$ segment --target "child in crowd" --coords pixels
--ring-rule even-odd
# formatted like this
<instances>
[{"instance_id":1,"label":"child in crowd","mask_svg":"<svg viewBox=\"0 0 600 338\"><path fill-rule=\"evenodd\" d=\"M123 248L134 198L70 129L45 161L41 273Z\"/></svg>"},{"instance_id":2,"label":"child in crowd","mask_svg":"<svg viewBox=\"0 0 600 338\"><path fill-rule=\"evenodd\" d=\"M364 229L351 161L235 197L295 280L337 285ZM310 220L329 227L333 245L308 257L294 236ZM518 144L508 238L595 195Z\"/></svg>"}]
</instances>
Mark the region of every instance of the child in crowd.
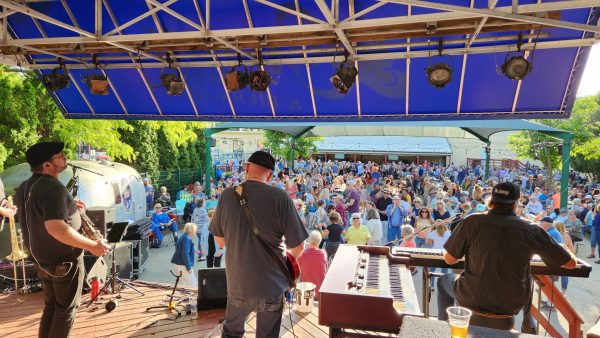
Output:
<instances>
[{"instance_id":1,"label":"child in crowd","mask_svg":"<svg viewBox=\"0 0 600 338\"><path fill-rule=\"evenodd\" d=\"M400 247L409 247L416 248L416 243L414 237L414 229L412 226L408 225L403 225L401 228L401 238L403 238L402 242L400 243Z\"/></svg>"}]
</instances>

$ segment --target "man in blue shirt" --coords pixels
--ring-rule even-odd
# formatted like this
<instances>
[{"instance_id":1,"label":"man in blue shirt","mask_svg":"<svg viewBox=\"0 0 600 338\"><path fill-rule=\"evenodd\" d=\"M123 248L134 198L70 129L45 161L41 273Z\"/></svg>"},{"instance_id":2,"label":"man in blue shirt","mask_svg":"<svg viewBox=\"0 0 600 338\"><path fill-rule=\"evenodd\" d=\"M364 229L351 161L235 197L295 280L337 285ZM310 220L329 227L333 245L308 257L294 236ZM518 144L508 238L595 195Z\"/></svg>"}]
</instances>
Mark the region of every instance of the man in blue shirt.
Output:
<instances>
[{"instance_id":1,"label":"man in blue shirt","mask_svg":"<svg viewBox=\"0 0 600 338\"><path fill-rule=\"evenodd\" d=\"M400 197L396 195L392 199L393 203L387 206L386 210L386 214L388 218L388 225L387 238L388 242L394 241L397 238L401 238L401 233L400 229L404 222L404 219L407 214L403 209L401 205L401 201Z\"/></svg>"},{"instance_id":2,"label":"man in blue shirt","mask_svg":"<svg viewBox=\"0 0 600 338\"><path fill-rule=\"evenodd\" d=\"M558 230L554 227L553 222L554 222L551 217L546 216L542 218L540 222L540 226L546 230L546 231L557 243L562 244L563 240L562 236Z\"/></svg>"}]
</instances>

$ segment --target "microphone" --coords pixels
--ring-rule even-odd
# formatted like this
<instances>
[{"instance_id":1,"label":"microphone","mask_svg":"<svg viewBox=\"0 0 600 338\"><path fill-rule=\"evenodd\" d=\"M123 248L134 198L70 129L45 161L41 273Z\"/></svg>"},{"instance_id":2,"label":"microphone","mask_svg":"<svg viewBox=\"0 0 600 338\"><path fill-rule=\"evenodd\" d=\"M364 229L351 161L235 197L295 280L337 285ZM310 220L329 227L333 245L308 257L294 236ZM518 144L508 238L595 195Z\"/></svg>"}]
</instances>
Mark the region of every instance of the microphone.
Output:
<instances>
[{"instance_id":1,"label":"microphone","mask_svg":"<svg viewBox=\"0 0 600 338\"><path fill-rule=\"evenodd\" d=\"M106 176L103 174L89 169L73 164L72 162L68 162L67 165L71 166L74 169L87 171L95 174L101 176Z\"/></svg>"}]
</instances>

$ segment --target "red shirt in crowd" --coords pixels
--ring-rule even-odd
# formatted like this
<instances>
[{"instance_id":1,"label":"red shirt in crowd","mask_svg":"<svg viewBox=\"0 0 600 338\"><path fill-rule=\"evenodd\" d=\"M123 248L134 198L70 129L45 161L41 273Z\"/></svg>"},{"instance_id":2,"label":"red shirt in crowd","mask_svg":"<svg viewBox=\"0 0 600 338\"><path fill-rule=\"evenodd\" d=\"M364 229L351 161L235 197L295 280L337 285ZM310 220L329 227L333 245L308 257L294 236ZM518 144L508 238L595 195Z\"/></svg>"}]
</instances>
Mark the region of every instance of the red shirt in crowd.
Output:
<instances>
[{"instance_id":1,"label":"red shirt in crowd","mask_svg":"<svg viewBox=\"0 0 600 338\"><path fill-rule=\"evenodd\" d=\"M326 273L327 267L327 255L325 251L320 249L307 248L299 258L298 261L301 273L301 280L304 282L310 282L316 284L316 295L317 295Z\"/></svg>"}]
</instances>

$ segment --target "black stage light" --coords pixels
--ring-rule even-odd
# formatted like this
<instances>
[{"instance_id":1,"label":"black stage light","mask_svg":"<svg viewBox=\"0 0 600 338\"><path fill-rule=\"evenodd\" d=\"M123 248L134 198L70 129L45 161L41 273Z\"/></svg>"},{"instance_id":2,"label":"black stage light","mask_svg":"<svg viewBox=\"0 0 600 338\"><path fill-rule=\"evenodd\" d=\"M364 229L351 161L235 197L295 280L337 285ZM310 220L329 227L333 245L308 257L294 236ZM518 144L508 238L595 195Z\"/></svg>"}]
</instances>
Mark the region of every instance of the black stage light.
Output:
<instances>
[{"instance_id":1,"label":"black stage light","mask_svg":"<svg viewBox=\"0 0 600 338\"><path fill-rule=\"evenodd\" d=\"M248 85L250 81L250 77L245 67L244 66L244 71L238 71L235 66L231 71L225 74L225 78L226 88L231 91L239 90L244 88Z\"/></svg>"},{"instance_id":2,"label":"black stage light","mask_svg":"<svg viewBox=\"0 0 600 338\"><path fill-rule=\"evenodd\" d=\"M516 55L509 58L510 54L507 54L505 61L501 68L502 73L512 80L521 80L524 78L532 71L533 67L531 63L521 55Z\"/></svg>"},{"instance_id":3,"label":"black stage light","mask_svg":"<svg viewBox=\"0 0 600 338\"><path fill-rule=\"evenodd\" d=\"M521 52L521 47L523 44L523 37L521 31L518 36L517 45L517 52L511 52L507 53L504 63L500 66L500 71L511 80L522 80L532 71L533 67L532 62L528 61L524 56L524 53ZM531 54L532 59L535 51L535 44ZM540 28L538 32L538 36L536 39L536 44L539 37Z\"/></svg>"},{"instance_id":4,"label":"black stage light","mask_svg":"<svg viewBox=\"0 0 600 338\"><path fill-rule=\"evenodd\" d=\"M92 94L99 95L108 95L109 91L109 83L106 76L98 74L89 75L84 77L84 81L88 86Z\"/></svg>"},{"instance_id":5,"label":"black stage light","mask_svg":"<svg viewBox=\"0 0 600 338\"><path fill-rule=\"evenodd\" d=\"M448 63L442 62L435 63L433 66L430 66L431 60L431 49L429 50L428 65L426 71L428 82L434 86L438 89L445 87L451 80L453 71L452 67ZM442 57L443 47L443 41L441 38L438 42L438 53L437 57ZM452 60L449 54L448 57Z\"/></svg>"},{"instance_id":6,"label":"black stage light","mask_svg":"<svg viewBox=\"0 0 600 338\"><path fill-rule=\"evenodd\" d=\"M185 88L185 83L181 78L179 74L165 73L161 75L160 79L164 88L167 90L167 95L172 96L177 96L182 95Z\"/></svg>"},{"instance_id":7,"label":"black stage light","mask_svg":"<svg viewBox=\"0 0 600 338\"><path fill-rule=\"evenodd\" d=\"M338 92L343 94L347 94L347 93L354 83L358 74L358 70L352 65L346 65L345 62L340 65L340 68L336 72L330 79L330 80Z\"/></svg>"},{"instance_id":8,"label":"black stage light","mask_svg":"<svg viewBox=\"0 0 600 338\"><path fill-rule=\"evenodd\" d=\"M427 72L428 79L429 83L438 88L442 88L448 84L451 80L452 76L452 69L447 63L439 62L427 68L426 72Z\"/></svg>"},{"instance_id":9,"label":"black stage light","mask_svg":"<svg viewBox=\"0 0 600 338\"><path fill-rule=\"evenodd\" d=\"M250 80L250 86L252 90L259 91L265 91L267 90L269 86L271 81L271 77L269 73L265 71L261 70L257 71L255 71L251 73Z\"/></svg>"},{"instance_id":10,"label":"black stage light","mask_svg":"<svg viewBox=\"0 0 600 338\"><path fill-rule=\"evenodd\" d=\"M58 70L62 68L57 68L52 71L52 74L47 74L42 77L43 82L47 88L53 91L60 90L66 88L70 81L68 74L65 69L63 73L57 73L57 69Z\"/></svg>"}]
</instances>

